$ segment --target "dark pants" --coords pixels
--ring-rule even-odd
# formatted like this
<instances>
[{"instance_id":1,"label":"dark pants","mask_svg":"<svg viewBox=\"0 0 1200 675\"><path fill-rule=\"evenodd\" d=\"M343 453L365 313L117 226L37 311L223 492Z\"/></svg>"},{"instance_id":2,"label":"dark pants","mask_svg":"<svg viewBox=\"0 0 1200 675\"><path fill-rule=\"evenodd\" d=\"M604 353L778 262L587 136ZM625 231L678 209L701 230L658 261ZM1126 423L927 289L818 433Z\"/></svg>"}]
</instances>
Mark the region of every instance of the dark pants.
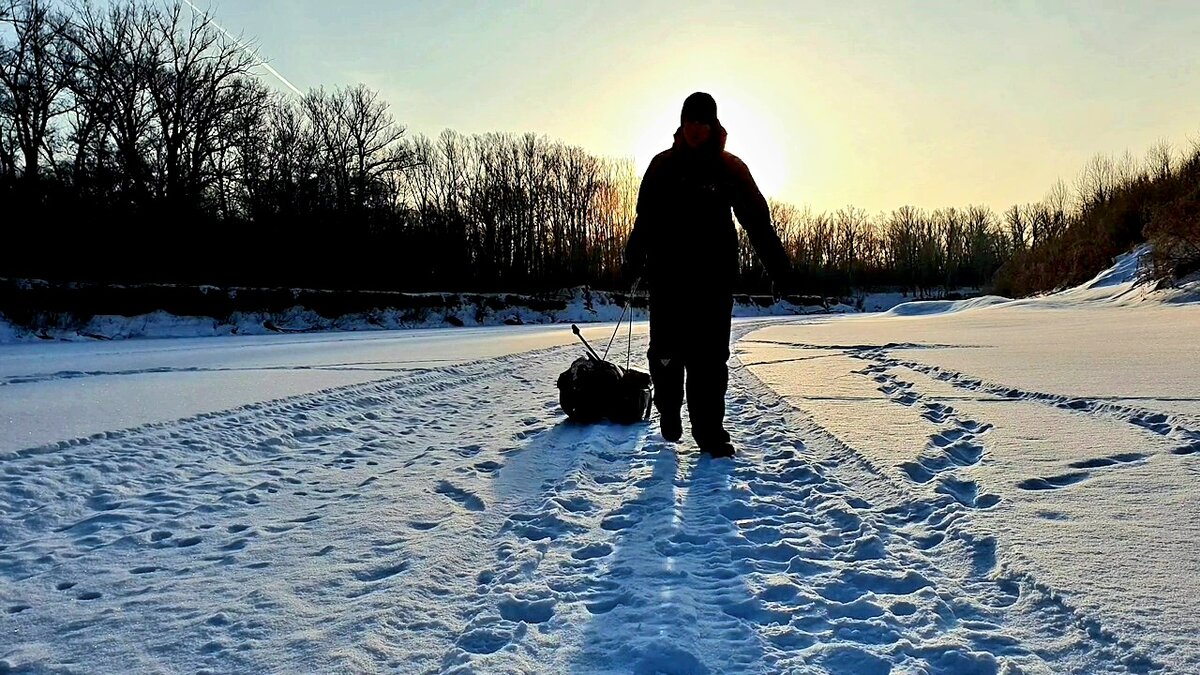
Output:
<instances>
[{"instance_id":1,"label":"dark pants","mask_svg":"<svg viewBox=\"0 0 1200 675\"><path fill-rule=\"evenodd\" d=\"M701 448L728 442L730 437L724 428L725 397L728 381L729 340L731 327L732 297L730 293L702 293L691 295L685 293L655 294L652 290L650 310L650 343L648 357L655 393L655 403L660 415L678 415L684 401L685 387L693 438Z\"/></svg>"}]
</instances>

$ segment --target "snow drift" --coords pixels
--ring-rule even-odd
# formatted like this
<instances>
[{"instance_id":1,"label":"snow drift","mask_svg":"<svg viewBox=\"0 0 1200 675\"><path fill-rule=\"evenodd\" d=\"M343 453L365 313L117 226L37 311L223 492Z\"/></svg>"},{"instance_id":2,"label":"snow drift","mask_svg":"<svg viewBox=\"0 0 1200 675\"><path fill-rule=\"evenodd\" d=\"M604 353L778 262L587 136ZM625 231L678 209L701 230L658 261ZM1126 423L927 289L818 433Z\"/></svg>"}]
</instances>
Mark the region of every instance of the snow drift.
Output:
<instances>
[{"instance_id":1,"label":"snow drift","mask_svg":"<svg viewBox=\"0 0 1200 675\"><path fill-rule=\"evenodd\" d=\"M82 305L96 308L90 313L66 311L76 301L62 296L76 289L68 287L49 290L52 310L44 311L38 301L23 300L25 321L16 321L0 312L0 343L35 340L105 340L135 338L199 337L333 331L356 331L569 323L615 322L622 314L627 298L622 294L578 288L555 294L535 295L443 293L390 293L236 289L169 287L130 287L124 296L122 287L82 289ZM778 299L762 296L736 295L734 313L737 317L777 316L856 311L848 304L801 296ZM647 316L645 296L631 298L634 320L645 320ZM259 310L250 307L272 305L279 307Z\"/></svg>"},{"instance_id":2,"label":"snow drift","mask_svg":"<svg viewBox=\"0 0 1200 675\"><path fill-rule=\"evenodd\" d=\"M1151 252L1150 244L1145 244L1117 258L1111 267L1098 273L1094 278L1078 286L1039 296L1017 300L991 295L955 301L936 300L907 302L899 304L884 312L884 316L909 317L920 317L988 308L1003 305L1018 307L1065 308L1088 304L1123 306L1189 302L1200 300L1200 279L1187 280L1174 287L1165 287L1143 273Z\"/></svg>"}]
</instances>

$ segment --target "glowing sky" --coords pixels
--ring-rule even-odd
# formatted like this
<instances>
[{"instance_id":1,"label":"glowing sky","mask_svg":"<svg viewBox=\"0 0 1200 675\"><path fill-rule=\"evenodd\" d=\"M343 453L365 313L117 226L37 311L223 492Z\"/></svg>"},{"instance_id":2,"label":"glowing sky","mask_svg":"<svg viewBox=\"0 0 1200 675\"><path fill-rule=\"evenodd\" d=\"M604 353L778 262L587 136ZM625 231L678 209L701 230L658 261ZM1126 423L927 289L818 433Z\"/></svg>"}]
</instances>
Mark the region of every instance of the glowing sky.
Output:
<instances>
[{"instance_id":1,"label":"glowing sky","mask_svg":"<svg viewBox=\"0 0 1200 675\"><path fill-rule=\"evenodd\" d=\"M713 93L729 135L729 150L743 157L767 194L822 210L853 204L873 212L909 204L922 207L986 204L998 209L1041 198L1058 176L1071 181L1090 155L1130 151L1139 157L1158 139L1183 147L1200 134L1200 6L1195 2L742 2L734 3L656 1L456 2L214 0L203 3L226 28L251 38L274 67L301 89L362 82L379 91L409 130L433 135L448 127L463 132L534 131L584 147L597 154L634 157L640 169L671 140L683 98L695 89Z\"/></svg>"}]
</instances>

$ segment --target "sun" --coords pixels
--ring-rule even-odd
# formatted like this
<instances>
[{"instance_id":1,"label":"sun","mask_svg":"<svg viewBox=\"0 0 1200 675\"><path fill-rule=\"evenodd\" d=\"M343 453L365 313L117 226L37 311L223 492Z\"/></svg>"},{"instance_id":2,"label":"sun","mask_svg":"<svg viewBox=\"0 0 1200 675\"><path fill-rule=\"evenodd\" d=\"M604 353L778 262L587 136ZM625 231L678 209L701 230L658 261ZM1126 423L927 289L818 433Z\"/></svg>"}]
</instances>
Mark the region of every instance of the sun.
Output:
<instances>
[{"instance_id":1,"label":"sun","mask_svg":"<svg viewBox=\"0 0 1200 675\"><path fill-rule=\"evenodd\" d=\"M788 179L788 165L781 134L772 122L771 117L751 99L710 89L718 103L718 115L728 134L726 150L742 159L749 168L761 192L768 198L778 196ZM663 99L655 101L656 108L646 117L635 146L634 160L639 172L643 174L654 156L671 146L673 134L679 123L679 109L688 92L683 92L678 101Z\"/></svg>"}]
</instances>

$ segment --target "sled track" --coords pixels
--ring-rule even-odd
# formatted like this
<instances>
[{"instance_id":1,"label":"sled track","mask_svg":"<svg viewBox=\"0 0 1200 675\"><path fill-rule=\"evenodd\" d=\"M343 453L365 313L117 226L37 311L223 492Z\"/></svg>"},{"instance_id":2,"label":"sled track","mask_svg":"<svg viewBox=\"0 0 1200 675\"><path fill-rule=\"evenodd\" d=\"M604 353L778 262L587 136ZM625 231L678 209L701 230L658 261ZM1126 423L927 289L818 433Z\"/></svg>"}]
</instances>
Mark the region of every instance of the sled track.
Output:
<instances>
[{"instance_id":1,"label":"sled track","mask_svg":"<svg viewBox=\"0 0 1200 675\"><path fill-rule=\"evenodd\" d=\"M549 384L577 350L565 347L398 375L392 378L24 450L4 459L0 482L0 620L10 641L0 648L0 670L103 669L416 671L771 672L887 673L896 668L934 673L1061 672L1154 672L1160 666L1026 574L997 564L997 541L973 530L971 513L991 506L989 497L955 474L961 462L984 456L985 426L940 409L942 427L910 474L940 488L931 496L891 478L736 366L730 379L729 420L740 454L732 461L698 457L689 443L665 444L654 427L564 424ZM899 405L927 403L879 363L860 374L892 389ZM114 645L113 634L140 637Z\"/></svg>"}]
</instances>

